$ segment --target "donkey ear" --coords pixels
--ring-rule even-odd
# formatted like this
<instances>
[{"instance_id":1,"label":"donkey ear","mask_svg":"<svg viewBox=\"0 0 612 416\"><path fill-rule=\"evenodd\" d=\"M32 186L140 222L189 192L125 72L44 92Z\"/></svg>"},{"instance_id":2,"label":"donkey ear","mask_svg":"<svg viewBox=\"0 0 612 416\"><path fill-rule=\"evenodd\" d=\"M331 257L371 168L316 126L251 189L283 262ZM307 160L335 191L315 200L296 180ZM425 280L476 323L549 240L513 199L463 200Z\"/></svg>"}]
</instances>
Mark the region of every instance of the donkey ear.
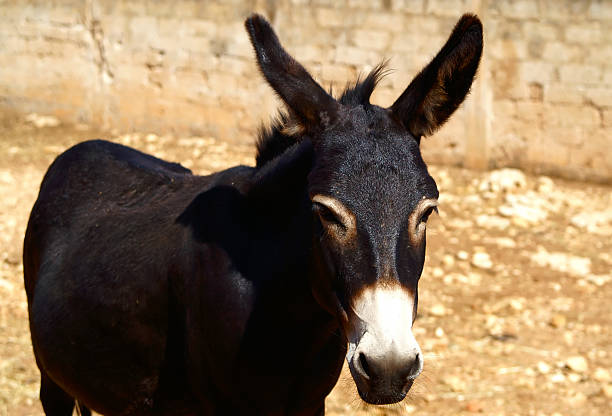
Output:
<instances>
[{"instance_id":1,"label":"donkey ear","mask_svg":"<svg viewBox=\"0 0 612 416\"><path fill-rule=\"evenodd\" d=\"M245 26L255 50L260 69L267 81L275 91L307 129L318 126L325 128L334 121L337 116L339 105L336 100L327 93L311 76L304 67L288 54L281 45L278 38L269 24L262 16L256 14L246 19Z\"/></svg>"},{"instance_id":2,"label":"donkey ear","mask_svg":"<svg viewBox=\"0 0 612 416\"><path fill-rule=\"evenodd\" d=\"M392 112L400 119L408 130L419 140L421 136L427 136L431 134L441 126L459 106L468 93L477 70L482 52L483 43L482 24L476 15L464 14L458 22L446 43L435 57L413 80L407 88L391 107Z\"/></svg>"}]
</instances>

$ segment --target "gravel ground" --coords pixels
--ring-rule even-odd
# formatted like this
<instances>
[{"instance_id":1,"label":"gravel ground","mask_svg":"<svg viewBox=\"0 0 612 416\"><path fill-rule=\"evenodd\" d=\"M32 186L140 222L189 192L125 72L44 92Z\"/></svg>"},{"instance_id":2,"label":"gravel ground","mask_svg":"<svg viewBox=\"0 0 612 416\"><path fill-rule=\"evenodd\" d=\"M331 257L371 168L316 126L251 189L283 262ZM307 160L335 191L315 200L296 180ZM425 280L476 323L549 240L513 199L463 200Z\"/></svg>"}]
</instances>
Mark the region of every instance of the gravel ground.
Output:
<instances>
[{"instance_id":1,"label":"gravel ground","mask_svg":"<svg viewBox=\"0 0 612 416\"><path fill-rule=\"evenodd\" d=\"M425 355L425 369L405 402L387 407L365 406L357 397L351 377L346 370L327 402L329 415L452 415L463 414L561 416L608 415L612 408L612 349L610 301L612 297L612 188L527 175L510 169L487 172L476 172L433 165L429 168L440 189L440 215L431 217L428 236L428 256L420 287L420 308L414 331ZM203 137L178 137L137 134L122 135L89 130L87 126L60 126L55 119L32 115L25 120L3 119L0 128L0 299L0 415L42 415L38 397L39 379L32 353L27 322L27 309L23 284L21 254L25 225L43 174L54 157L69 146L86 138L105 137L180 163L200 174L207 173L240 163L253 164L253 146L234 146Z\"/></svg>"}]
</instances>

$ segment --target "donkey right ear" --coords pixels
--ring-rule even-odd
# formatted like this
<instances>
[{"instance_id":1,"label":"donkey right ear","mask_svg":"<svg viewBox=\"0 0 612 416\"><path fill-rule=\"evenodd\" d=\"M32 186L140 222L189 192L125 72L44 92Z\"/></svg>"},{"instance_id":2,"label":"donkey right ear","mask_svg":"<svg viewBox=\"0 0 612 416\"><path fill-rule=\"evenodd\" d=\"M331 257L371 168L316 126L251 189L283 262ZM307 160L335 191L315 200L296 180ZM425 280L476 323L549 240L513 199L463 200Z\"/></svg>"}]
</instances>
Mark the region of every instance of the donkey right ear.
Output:
<instances>
[{"instance_id":1,"label":"donkey right ear","mask_svg":"<svg viewBox=\"0 0 612 416\"><path fill-rule=\"evenodd\" d=\"M476 15L465 14L458 22L446 43L429 64L415 77L411 83L391 107L392 113L398 118L417 140L422 136L430 135L442 125L458 107L467 95L477 70L482 52L483 44L482 24Z\"/></svg>"},{"instance_id":2,"label":"donkey right ear","mask_svg":"<svg viewBox=\"0 0 612 416\"><path fill-rule=\"evenodd\" d=\"M245 20L245 26L255 50L259 67L267 81L307 130L314 128L325 128L336 120L339 109L339 103L322 88L301 65L284 50L270 25L262 16L255 14Z\"/></svg>"}]
</instances>

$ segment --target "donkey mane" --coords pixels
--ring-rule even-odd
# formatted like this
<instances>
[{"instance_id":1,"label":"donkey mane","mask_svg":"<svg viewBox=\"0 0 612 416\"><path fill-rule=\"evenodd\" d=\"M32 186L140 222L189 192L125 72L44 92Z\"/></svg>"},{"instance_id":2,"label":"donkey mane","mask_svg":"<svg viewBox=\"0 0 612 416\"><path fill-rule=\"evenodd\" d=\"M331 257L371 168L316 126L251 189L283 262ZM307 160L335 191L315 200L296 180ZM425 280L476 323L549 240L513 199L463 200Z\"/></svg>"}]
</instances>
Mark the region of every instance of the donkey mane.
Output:
<instances>
[{"instance_id":1,"label":"donkey mane","mask_svg":"<svg viewBox=\"0 0 612 416\"><path fill-rule=\"evenodd\" d=\"M290 147L300 141L304 136L303 131L300 125L290 113L279 110L278 114L273 118L269 126L262 125L259 130L256 145L256 166L259 168L286 151ZM371 70L365 78L358 77L354 83L348 83L344 89L338 101L342 104L348 106L370 106L369 100L378 82L392 71L388 67L388 60L384 60Z\"/></svg>"}]
</instances>

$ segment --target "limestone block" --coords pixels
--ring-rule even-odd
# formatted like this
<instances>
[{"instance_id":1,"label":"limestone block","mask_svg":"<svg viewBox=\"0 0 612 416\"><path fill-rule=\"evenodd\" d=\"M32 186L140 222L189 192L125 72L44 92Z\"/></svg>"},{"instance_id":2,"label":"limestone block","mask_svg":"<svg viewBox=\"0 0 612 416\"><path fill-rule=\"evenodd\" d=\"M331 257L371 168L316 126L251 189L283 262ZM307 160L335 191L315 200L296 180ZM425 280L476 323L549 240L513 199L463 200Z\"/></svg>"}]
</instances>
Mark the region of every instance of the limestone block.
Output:
<instances>
[{"instance_id":1,"label":"limestone block","mask_svg":"<svg viewBox=\"0 0 612 416\"><path fill-rule=\"evenodd\" d=\"M601 122L599 111L595 108L591 106L579 105L547 105L544 121L549 127L560 126L572 126L576 125L583 126L599 126Z\"/></svg>"},{"instance_id":2,"label":"limestone block","mask_svg":"<svg viewBox=\"0 0 612 416\"><path fill-rule=\"evenodd\" d=\"M253 68L253 61L245 59L241 57L231 56L219 56L217 66L219 70L228 74L238 77L249 74Z\"/></svg>"},{"instance_id":3,"label":"limestone block","mask_svg":"<svg viewBox=\"0 0 612 416\"><path fill-rule=\"evenodd\" d=\"M540 39L550 41L561 40L562 26L555 24L551 23L547 23L540 21L525 21L522 25L522 32L526 39Z\"/></svg>"},{"instance_id":4,"label":"limestone block","mask_svg":"<svg viewBox=\"0 0 612 416\"><path fill-rule=\"evenodd\" d=\"M512 39L496 38L487 43L486 53L492 58L497 59L501 59L505 61L510 60L523 60L529 57L528 47L528 43L521 39Z\"/></svg>"},{"instance_id":5,"label":"limestone block","mask_svg":"<svg viewBox=\"0 0 612 416\"><path fill-rule=\"evenodd\" d=\"M600 66L585 64L570 64L559 67L560 80L563 82L588 85L589 84L596 84L600 82L602 77L602 69Z\"/></svg>"},{"instance_id":6,"label":"limestone block","mask_svg":"<svg viewBox=\"0 0 612 416\"><path fill-rule=\"evenodd\" d=\"M464 0L428 0L426 8L426 13L431 14L442 16L455 17L468 10L470 5L468 1Z\"/></svg>"},{"instance_id":7,"label":"limestone block","mask_svg":"<svg viewBox=\"0 0 612 416\"><path fill-rule=\"evenodd\" d=\"M379 51L383 50L388 47L390 40L390 33L385 31L377 30L354 30L351 35L350 38L355 46L366 49L371 50Z\"/></svg>"},{"instance_id":8,"label":"limestone block","mask_svg":"<svg viewBox=\"0 0 612 416\"><path fill-rule=\"evenodd\" d=\"M602 111L603 119L603 123L604 127L612 127L612 109L606 109Z\"/></svg>"},{"instance_id":9,"label":"limestone block","mask_svg":"<svg viewBox=\"0 0 612 416\"><path fill-rule=\"evenodd\" d=\"M347 7L346 6L346 0L311 0L311 1L314 5L330 7L343 8Z\"/></svg>"},{"instance_id":10,"label":"limestone block","mask_svg":"<svg viewBox=\"0 0 612 416\"><path fill-rule=\"evenodd\" d=\"M602 30L599 22L594 22L590 22L571 24L565 28L565 40L572 43L587 44L597 44L601 42L602 38Z\"/></svg>"},{"instance_id":11,"label":"limestone block","mask_svg":"<svg viewBox=\"0 0 612 416\"><path fill-rule=\"evenodd\" d=\"M536 18L540 16L538 8L538 3L530 0L499 0L501 1L496 1L491 4L491 12L495 14L496 13L506 17L515 18Z\"/></svg>"},{"instance_id":12,"label":"limestone block","mask_svg":"<svg viewBox=\"0 0 612 416\"><path fill-rule=\"evenodd\" d=\"M518 74L521 82L536 82L545 83L554 80L555 65L547 62L541 61L529 61L518 63Z\"/></svg>"},{"instance_id":13,"label":"limestone block","mask_svg":"<svg viewBox=\"0 0 612 416\"><path fill-rule=\"evenodd\" d=\"M340 27L345 27L348 20L345 19L345 12L344 11L332 8L326 8L322 7L316 9L315 15L317 23L322 27L331 27L335 28Z\"/></svg>"},{"instance_id":14,"label":"limestone block","mask_svg":"<svg viewBox=\"0 0 612 416\"><path fill-rule=\"evenodd\" d=\"M578 18L581 18L586 16L589 4L585 1L567 0L540 0L540 7L546 19L551 19L559 21L574 21Z\"/></svg>"},{"instance_id":15,"label":"limestone block","mask_svg":"<svg viewBox=\"0 0 612 416\"><path fill-rule=\"evenodd\" d=\"M504 16L495 13L495 9L493 6L490 10L490 14L487 18L486 24L487 24L485 35L487 39L508 39L523 40L526 38L523 34L523 22L515 19L509 19Z\"/></svg>"},{"instance_id":16,"label":"limestone block","mask_svg":"<svg viewBox=\"0 0 612 416\"><path fill-rule=\"evenodd\" d=\"M543 116L547 109L545 104L537 102L522 102L517 104L517 117L524 121L531 122L540 122Z\"/></svg>"},{"instance_id":17,"label":"limestone block","mask_svg":"<svg viewBox=\"0 0 612 416\"><path fill-rule=\"evenodd\" d=\"M559 42L546 42L543 46L542 54L541 57L548 62L581 62L588 51L583 46L575 45L568 45L567 43Z\"/></svg>"},{"instance_id":18,"label":"limestone block","mask_svg":"<svg viewBox=\"0 0 612 416\"><path fill-rule=\"evenodd\" d=\"M154 44L159 38L159 33L157 25L157 20L155 17L147 16L138 16L131 19L129 23L129 31L130 41L136 45L147 46Z\"/></svg>"},{"instance_id":19,"label":"limestone block","mask_svg":"<svg viewBox=\"0 0 612 416\"><path fill-rule=\"evenodd\" d=\"M347 6L350 8L377 9L382 9L383 7L383 0L349 0Z\"/></svg>"},{"instance_id":20,"label":"limestone block","mask_svg":"<svg viewBox=\"0 0 612 416\"><path fill-rule=\"evenodd\" d=\"M585 96L589 100L594 104L599 107L612 107L612 84L611 86L592 88L587 88Z\"/></svg>"},{"instance_id":21,"label":"limestone block","mask_svg":"<svg viewBox=\"0 0 612 416\"><path fill-rule=\"evenodd\" d=\"M512 100L497 100L493 102L494 117L497 119L509 119L515 117L517 114L517 103Z\"/></svg>"},{"instance_id":22,"label":"limestone block","mask_svg":"<svg viewBox=\"0 0 612 416\"><path fill-rule=\"evenodd\" d=\"M411 34L407 33L394 33L392 39L390 43L390 48L395 55L406 55L410 56L416 54L418 49L418 46L415 41L415 36Z\"/></svg>"},{"instance_id":23,"label":"limestone block","mask_svg":"<svg viewBox=\"0 0 612 416\"><path fill-rule=\"evenodd\" d=\"M612 3L608 0L591 0L588 11L588 16L593 19L597 19L606 20L612 19Z\"/></svg>"},{"instance_id":24,"label":"limestone block","mask_svg":"<svg viewBox=\"0 0 612 416\"><path fill-rule=\"evenodd\" d=\"M369 12L365 17L364 26L373 29L379 29L391 32L400 32L404 30L404 17L401 13L377 12Z\"/></svg>"},{"instance_id":25,"label":"limestone block","mask_svg":"<svg viewBox=\"0 0 612 416\"><path fill-rule=\"evenodd\" d=\"M424 11L424 7L423 0L391 0L391 9L395 11L399 11L407 13L416 14L422 14Z\"/></svg>"},{"instance_id":26,"label":"limestone block","mask_svg":"<svg viewBox=\"0 0 612 416\"><path fill-rule=\"evenodd\" d=\"M336 49L335 54L335 62L343 64L348 64L357 66L361 66L369 64L375 64L378 58L379 58L379 54L366 50L362 48L350 46L344 46Z\"/></svg>"},{"instance_id":27,"label":"limestone block","mask_svg":"<svg viewBox=\"0 0 612 416\"><path fill-rule=\"evenodd\" d=\"M604 66L605 70L612 71L612 66L609 65L612 61L612 44L608 43L594 47L588 47L588 58L586 61L590 63L600 64ZM612 32L612 30L609 31Z\"/></svg>"},{"instance_id":28,"label":"limestone block","mask_svg":"<svg viewBox=\"0 0 612 416\"><path fill-rule=\"evenodd\" d=\"M42 12L46 15L50 22L63 24L66 25L72 25L80 23L82 20L82 14L84 10L84 4L78 1L72 0L62 2L62 4L53 4L48 8L44 8Z\"/></svg>"},{"instance_id":29,"label":"limestone block","mask_svg":"<svg viewBox=\"0 0 612 416\"><path fill-rule=\"evenodd\" d=\"M603 70L603 78L602 83L607 86L612 85L612 66L610 67L604 67Z\"/></svg>"},{"instance_id":30,"label":"limestone block","mask_svg":"<svg viewBox=\"0 0 612 416\"><path fill-rule=\"evenodd\" d=\"M579 148L584 145L584 143L588 141L590 136L595 128L567 123L563 126L554 125L545 127L547 136L554 140L557 145L562 145L567 146L573 149Z\"/></svg>"},{"instance_id":31,"label":"limestone block","mask_svg":"<svg viewBox=\"0 0 612 416\"><path fill-rule=\"evenodd\" d=\"M317 62L322 63L329 62L333 57L333 50L332 46L324 48L317 45L302 44L291 47L290 53L297 59L302 63L313 62Z\"/></svg>"},{"instance_id":32,"label":"limestone block","mask_svg":"<svg viewBox=\"0 0 612 416\"><path fill-rule=\"evenodd\" d=\"M566 167L569 161L570 150L567 146L562 146L552 138L539 137L540 139L531 141L527 150L527 155L528 163L532 165L541 165L555 167Z\"/></svg>"},{"instance_id":33,"label":"limestone block","mask_svg":"<svg viewBox=\"0 0 612 416\"><path fill-rule=\"evenodd\" d=\"M381 87L375 89L370 101L374 104L384 107L390 107L395 101L399 96L401 92L397 92L390 88L385 88L381 86Z\"/></svg>"},{"instance_id":34,"label":"limestone block","mask_svg":"<svg viewBox=\"0 0 612 416\"><path fill-rule=\"evenodd\" d=\"M348 65L342 64L327 63L323 63L318 71L316 72L317 78L319 78L325 83L333 83L337 85L341 85L354 79L356 73L355 69Z\"/></svg>"},{"instance_id":35,"label":"limestone block","mask_svg":"<svg viewBox=\"0 0 612 416\"><path fill-rule=\"evenodd\" d=\"M577 85L570 85L558 82L553 82L544 86L544 100L552 103L581 104L584 100L584 94L585 90L583 86Z\"/></svg>"}]
</instances>

